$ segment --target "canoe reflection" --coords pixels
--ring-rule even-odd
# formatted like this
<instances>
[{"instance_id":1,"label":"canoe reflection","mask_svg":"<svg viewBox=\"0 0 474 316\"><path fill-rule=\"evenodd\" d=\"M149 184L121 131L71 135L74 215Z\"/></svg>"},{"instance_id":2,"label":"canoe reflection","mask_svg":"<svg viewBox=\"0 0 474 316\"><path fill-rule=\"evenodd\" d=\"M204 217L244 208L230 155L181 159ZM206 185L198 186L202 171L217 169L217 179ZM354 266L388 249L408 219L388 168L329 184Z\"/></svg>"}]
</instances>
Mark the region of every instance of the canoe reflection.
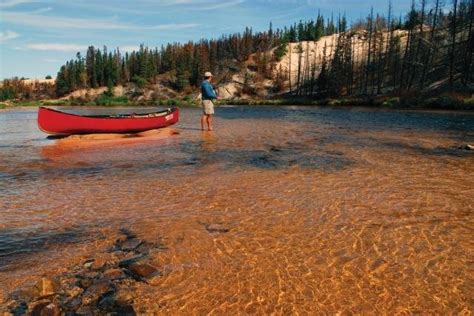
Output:
<instances>
[{"instance_id":1,"label":"canoe reflection","mask_svg":"<svg viewBox=\"0 0 474 316\"><path fill-rule=\"evenodd\" d=\"M155 142L163 143L175 136L180 135L179 131L173 128L164 128L161 129L132 134L99 134L73 135L65 137L49 137L49 139L55 139L53 143L46 145L41 148L41 154L43 158L56 159L61 156L71 154L80 154L89 151L96 151L94 150L106 151L115 150L119 147L131 147L146 143Z\"/></svg>"}]
</instances>

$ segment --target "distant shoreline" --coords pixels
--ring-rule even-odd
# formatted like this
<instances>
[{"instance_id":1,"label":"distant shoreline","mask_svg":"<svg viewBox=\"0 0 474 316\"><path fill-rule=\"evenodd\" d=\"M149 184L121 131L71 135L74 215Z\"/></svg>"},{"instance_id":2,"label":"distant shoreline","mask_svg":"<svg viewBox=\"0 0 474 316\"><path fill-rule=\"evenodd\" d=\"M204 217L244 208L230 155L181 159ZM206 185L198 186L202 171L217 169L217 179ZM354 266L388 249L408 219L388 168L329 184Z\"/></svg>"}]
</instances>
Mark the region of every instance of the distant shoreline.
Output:
<instances>
[{"instance_id":1,"label":"distant shoreline","mask_svg":"<svg viewBox=\"0 0 474 316\"><path fill-rule=\"evenodd\" d=\"M402 99L395 97L363 98L330 98L319 100L313 100L305 98L256 99L235 99L218 101L217 106L231 105L240 106L322 106L348 108L354 107L392 110L438 110L461 111L474 111L474 98L455 98L451 96L437 96L439 97L424 99L412 99L408 98ZM168 99L168 100L137 102L130 101L125 103L109 104L108 105L98 104L93 101L80 104L76 104L72 101L64 100L19 101L0 102L0 110L11 109L27 108L43 106L58 106L79 107L90 106L107 108L108 107L189 107L200 108L199 103L176 99Z\"/></svg>"}]
</instances>

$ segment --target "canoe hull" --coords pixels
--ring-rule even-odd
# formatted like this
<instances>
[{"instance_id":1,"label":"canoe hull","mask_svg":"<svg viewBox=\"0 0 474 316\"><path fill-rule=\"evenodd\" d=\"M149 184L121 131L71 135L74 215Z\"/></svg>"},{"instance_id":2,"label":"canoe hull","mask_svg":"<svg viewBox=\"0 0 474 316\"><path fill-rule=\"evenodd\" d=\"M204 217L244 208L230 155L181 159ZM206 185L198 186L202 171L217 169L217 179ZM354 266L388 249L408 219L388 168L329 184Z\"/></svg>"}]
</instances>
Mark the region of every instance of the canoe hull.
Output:
<instances>
[{"instance_id":1,"label":"canoe hull","mask_svg":"<svg viewBox=\"0 0 474 316\"><path fill-rule=\"evenodd\" d=\"M104 133L133 133L166 127L177 123L179 119L179 108L174 108L167 111L158 112L150 114L151 118L146 115L140 115L136 117L126 116L121 117L101 116L84 116L67 113L43 107L40 107L38 113L38 123L39 129L48 134L61 135L81 134Z\"/></svg>"}]
</instances>

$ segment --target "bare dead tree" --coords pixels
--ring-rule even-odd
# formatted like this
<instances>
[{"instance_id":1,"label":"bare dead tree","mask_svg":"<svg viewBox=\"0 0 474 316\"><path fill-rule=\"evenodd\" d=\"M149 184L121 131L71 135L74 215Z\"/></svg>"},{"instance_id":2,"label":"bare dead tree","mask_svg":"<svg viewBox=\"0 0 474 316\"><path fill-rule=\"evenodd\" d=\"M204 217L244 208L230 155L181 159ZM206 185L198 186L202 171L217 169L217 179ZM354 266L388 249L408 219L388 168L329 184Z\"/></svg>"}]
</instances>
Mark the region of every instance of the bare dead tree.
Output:
<instances>
[{"instance_id":1,"label":"bare dead tree","mask_svg":"<svg viewBox=\"0 0 474 316\"><path fill-rule=\"evenodd\" d=\"M364 93L367 94L368 92L368 87L370 74L371 66L372 45L373 29L373 8L372 6L370 15L368 21L368 49L367 56L366 69L365 80Z\"/></svg>"},{"instance_id":2,"label":"bare dead tree","mask_svg":"<svg viewBox=\"0 0 474 316\"><path fill-rule=\"evenodd\" d=\"M413 59L414 61L411 68L411 73L407 89L410 90L413 84L413 81L418 72L418 69L420 61L418 60L420 52L420 49L422 46L424 38L424 28L425 16L426 0L421 0L421 15L420 22L419 26L420 28L418 36L418 40L414 58Z\"/></svg>"},{"instance_id":3,"label":"bare dead tree","mask_svg":"<svg viewBox=\"0 0 474 316\"><path fill-rule=\"evenodd\" d=\"M469 21L468 32L468 36L465 55L463 79L463 82L466 86L470 80L471 76L471 71L473 62L474 40L473 24L474 18L474 0L471 0L470 5Z\"/></svg>"},{"instance_id":4,"label":"bare dead tree","mask_svg":"<svg viewBox=\"0 0 474 316\"><path fill-rule=\"evenodd\" d=\"M289 77L288 75L289 85L289 92L290 96L292 93L292 73L291 69L292 51L292 43L290 42L288 46L289 46L289 56L288 71Z\"/></svg>"},{"instance_id":5,"label":"bare dead tree","mask_svg":"<svg viewBox=\"0 0 474 316\"><path fill-rule=\"evenodd\" d=\"M420 81L419 86L420 91L423 90L425 83L427 72L431 64L434 46L435 45L434 40L436 29L439 9L440 7L440 0L436 0L433 18L433 21L431 27L430 38L426 56L426 61L425 61Z\"/></svg>"},{"instance_id":6,"label":"bare dead tree","mask_svg":"<svg viewBox=\"0 0 474 316\"><path fill-rule=\"evenodd\" d=\"M451 34L452 38L451 40L450 61L449 82L451 89L453 88L454 80L454 70L456 39L457 23L456 25L457 16L457 12L458 0L453 0L453 6L452 27Z\"/></svg>"},{"instance_id":7,"label":"bare dead tree","mask_svg":"<svg viewBox=\"0 0 474 316\"><path fill-rule=\"evenodd\" d=\"M403 57L401 73L400 78L400 83L399 90L400 94L403 90L404 86L404 81L405 77L404 77L407 66L409 62L410 50L412 43L413 30L414 26L416 13L414 0L412 0L411 10L409 14L408 27L408 36L405 48L404 56Z\"/></svg>"}]
</instances>

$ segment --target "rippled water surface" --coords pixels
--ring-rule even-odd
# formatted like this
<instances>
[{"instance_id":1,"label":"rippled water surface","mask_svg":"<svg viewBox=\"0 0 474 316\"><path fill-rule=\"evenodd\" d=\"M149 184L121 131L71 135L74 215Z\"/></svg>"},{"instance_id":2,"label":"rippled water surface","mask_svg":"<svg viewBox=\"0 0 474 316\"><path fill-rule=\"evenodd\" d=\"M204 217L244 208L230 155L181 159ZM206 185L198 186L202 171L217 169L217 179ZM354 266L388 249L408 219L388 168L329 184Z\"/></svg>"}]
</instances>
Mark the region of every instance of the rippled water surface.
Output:
<instances>
[{"instance_id":1,"label":"rippled water surface","mask_svg":"<svg viewBox=\"0 0 474 316\"><path fill-rule=\"evenodd\" d=\"M216 132L202 132L198 129L200 110L182 109L180 123L170 129L146 137L118 139L49 139L36 128L36 109L0 111L0 303L8 292L31 283L43 274L65 271L109 247L125 228L146 240L160 240L166 249L154 254L154 263L164 272L161 283L154 287L143 285L136 289L139 299L136 307L140 312L233 314L238 313L279 314L329 312L401 312L472 313L474 308L473 243L474 153L457 149L457 145L474 143L474 115L466 113L396 112L365 109L240 107L217 108ZM79 113L125 111L116 109L75 109ZM230 231L221 233L207 230L209 224L218 224Z\"/></svg>"}]
</instances>

